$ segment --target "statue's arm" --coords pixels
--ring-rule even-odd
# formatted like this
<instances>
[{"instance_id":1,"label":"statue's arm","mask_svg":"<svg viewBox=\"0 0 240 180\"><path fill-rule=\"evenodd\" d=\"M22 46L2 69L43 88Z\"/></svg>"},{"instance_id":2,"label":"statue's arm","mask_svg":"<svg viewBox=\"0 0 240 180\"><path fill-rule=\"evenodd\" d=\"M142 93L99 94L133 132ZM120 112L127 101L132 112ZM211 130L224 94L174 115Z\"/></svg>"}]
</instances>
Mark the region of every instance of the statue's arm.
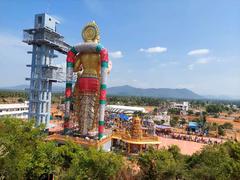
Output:
<instances>
[{"instance_id":1,"label":"statue's arm","mask_svg":"<svg viewBox=\"0 0 240 180\"><path fill-rule=\"evenodd\" d=\"M76 61L74 64L73 72L77 72L82 70L81 58L79 56L78 58L77 56Z\"/></svg>"}]
</instances>

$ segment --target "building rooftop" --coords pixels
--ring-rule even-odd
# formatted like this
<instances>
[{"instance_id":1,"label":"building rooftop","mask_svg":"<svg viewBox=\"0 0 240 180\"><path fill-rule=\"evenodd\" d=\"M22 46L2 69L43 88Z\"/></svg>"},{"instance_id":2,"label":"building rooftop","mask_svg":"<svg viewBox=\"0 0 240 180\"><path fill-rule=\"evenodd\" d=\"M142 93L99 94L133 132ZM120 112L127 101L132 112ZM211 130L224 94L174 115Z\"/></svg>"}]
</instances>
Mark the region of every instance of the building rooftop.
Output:
<instances>
[{"instance_id":1,"label":"building rooftop","mask_svg":"<svg viewBox=\"0 0 240 180\"><path fill-rule=\"evenodd\" d=\"M108 105L106 106L106 110L108 110L114 112L125 112L132 113L138 111L145 112L145 108L141 107L128 106L116 105Z\"/></svg>"},{"instance_id":2,"label":"building rooftop","mask_svg":"<svg viewBox=\"0 0 240 180\"><path fill-rule=\"evenodd\" d=\"M24 102L26 103L21 103L7 104L0 104L0 109L6 109L15 108L19 108L28 107L28 102Z\"/></svg>"}]
</instances>

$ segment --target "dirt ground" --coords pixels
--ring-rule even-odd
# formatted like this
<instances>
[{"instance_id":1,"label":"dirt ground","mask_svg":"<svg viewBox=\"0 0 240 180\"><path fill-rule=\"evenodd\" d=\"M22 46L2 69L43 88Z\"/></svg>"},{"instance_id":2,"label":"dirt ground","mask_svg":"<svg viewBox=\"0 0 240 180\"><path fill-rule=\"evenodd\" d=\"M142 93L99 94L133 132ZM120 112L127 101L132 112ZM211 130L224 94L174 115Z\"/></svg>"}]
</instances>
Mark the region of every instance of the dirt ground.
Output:
<instances>
[{"instance_id":1,"label":"dirt ground","mask_svg":"<svg viewBox=\"0 0 240 180\"><path fill-rule=\"evenodd\" d=\"M198 143L189 141L185 141L181 140L173 139L161 137L160 141L163 143L160 144L160 148L163 147L167 148L168 147L172 145L177 145L180 149L181 153L187 155L191 155L196 152L201 150L206 144Z\"/></svg>"},{"instance_id":2,"label":"dirt ground","mask_svg":"<svg viewBox=\"0 0 240 180\"><path fill-rule=\"evenodd\" d=\"M214 122L219 124L223 124L227 122L228 122L233 124L233 128L235 129L239 129L240 131L240 122L234 122L233 120L229 120L220 118L217 118L207 117L207 122Z\"/></svg>"}]
</instances>

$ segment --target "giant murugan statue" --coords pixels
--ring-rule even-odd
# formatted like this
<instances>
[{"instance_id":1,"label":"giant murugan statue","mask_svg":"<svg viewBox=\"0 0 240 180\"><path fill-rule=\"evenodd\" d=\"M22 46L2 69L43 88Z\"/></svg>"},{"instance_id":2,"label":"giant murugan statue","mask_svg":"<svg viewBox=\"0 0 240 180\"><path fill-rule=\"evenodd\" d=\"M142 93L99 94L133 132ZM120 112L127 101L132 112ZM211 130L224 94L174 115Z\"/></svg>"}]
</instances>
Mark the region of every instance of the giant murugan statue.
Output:
<instances>
[{"instance_id":1,"label":"giant murugan statue","mask_svg":"<svg viewBox=\"0 0 240 180\"><path fill-rule=\"evenodd\" d=\"M75 46L68 52L67 57L66 87L65 95L66 99L65 104L65 118L64 129L68 131L69 125L69 118L75 118L79 128L79 133L82 135L93 134L98 130L98 136L100 140L103 136L104 124L104 116L106 100L106 80L109 69L108 68L108 53L106 49L99 43L100 38L98 26L95 22L91 22L86 25L82 31L82 36L84 43ZM72 92L73 80L73 72L77 72L77 80L74 87L74 89ZM73 105L73 108L70 106ZM73 111L71 114L71 110Z\"/></svg>"}]
</instances>

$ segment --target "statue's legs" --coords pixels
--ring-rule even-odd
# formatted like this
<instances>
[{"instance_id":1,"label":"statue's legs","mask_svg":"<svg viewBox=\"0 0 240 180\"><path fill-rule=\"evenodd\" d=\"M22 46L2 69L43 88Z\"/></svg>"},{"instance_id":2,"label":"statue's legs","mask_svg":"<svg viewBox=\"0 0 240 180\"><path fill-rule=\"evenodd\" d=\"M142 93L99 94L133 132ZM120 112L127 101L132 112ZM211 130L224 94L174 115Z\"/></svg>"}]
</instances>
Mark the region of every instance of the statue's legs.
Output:
<instances>
[{"instance_id":1,"label":"statue's legs","mask_svg":"<svg viewBox=\"0 0 240 180\"><path fill-rule=\"evenodd\" d=\"M95 112L94 109L95 109L94 107L96 100L96 98L94 94L93 95L89 94L87 95L81 94L79 97L79 106L77 115L79 124L79 130L82 135L86 135L88 132L88 131L92 130L93 125L94 121Z\"/></svg>"},{"instance_id":2,"label":"statue's legs","mask_svg":"<svg viewBox=\"0 0 240 180\"><path fill-rule=\"evenodd\" d=\"M98 125L99 113L99 93L97 93L96 96L96 100L94 106L94 112L95 112L94 116L94 120L92 128L92 132L93 131L97 130Z\"/></svg>"},{"instance_id":3,"label":"statue's legs","mask_svg":"<svg viewBox=\"0 0 240 180\"><path fill-rule=\"evenodd\" d=\"M80 134L85 135L87 135L89 131L95 131L97 130L97 126L98 110L98 105L99 107L97 88L98 90L98 82L96 79L92 78L89 80L87 85L84 84L82 79L81 77L77 84L80 87L78 93L76 93L75 100L75 109L77 121L78 121L79 129ZM94 82L94 86L92 85ZM88 88L91 87L91 89Z\"/></svg>"}]
</instances>

